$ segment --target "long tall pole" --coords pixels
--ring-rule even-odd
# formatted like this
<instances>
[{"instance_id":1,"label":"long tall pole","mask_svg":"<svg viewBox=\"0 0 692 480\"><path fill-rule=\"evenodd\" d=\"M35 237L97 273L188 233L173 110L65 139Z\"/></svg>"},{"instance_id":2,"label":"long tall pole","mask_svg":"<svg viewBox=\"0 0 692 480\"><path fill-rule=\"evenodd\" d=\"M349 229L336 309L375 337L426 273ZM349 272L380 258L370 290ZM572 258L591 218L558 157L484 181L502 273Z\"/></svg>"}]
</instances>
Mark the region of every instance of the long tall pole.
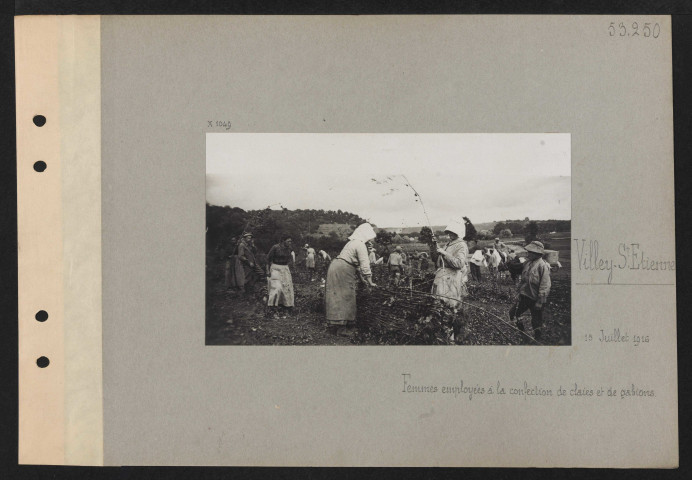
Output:
<instances>
[{"instance_id":1,"label":"long tall pole","mask_svg":"<svg viewBox=\"0 0 692 480\"><path fill-rule=\"evenodd\" d=\"M427 225L430 230L433 237L434 237L434 232L429 218L423 202L422 198L415 188L404 174L401 174L401 177L405 180L406 184L405 185L409 187L415 194L420 203L427 221ZM442 266L445 267L444 257L442 257ZM437 247L437 242L433 241L436 249Z\"/></svg>"},{"instance_id":2,"label":"long tall pole","mask_svg":"<svg viewBox=\"0 0 692 480\"><path fill-rule=\"evenodd\" d=\"M432 226L426 210L424 204L423 200L421 196L405 175L402 174L401 177L405 180L406 184L407 187L411 188L411 189L415 194L420 203L427 221L427 225L430 229L432 234L433 233Z\"/></svg>"}]
</instances>

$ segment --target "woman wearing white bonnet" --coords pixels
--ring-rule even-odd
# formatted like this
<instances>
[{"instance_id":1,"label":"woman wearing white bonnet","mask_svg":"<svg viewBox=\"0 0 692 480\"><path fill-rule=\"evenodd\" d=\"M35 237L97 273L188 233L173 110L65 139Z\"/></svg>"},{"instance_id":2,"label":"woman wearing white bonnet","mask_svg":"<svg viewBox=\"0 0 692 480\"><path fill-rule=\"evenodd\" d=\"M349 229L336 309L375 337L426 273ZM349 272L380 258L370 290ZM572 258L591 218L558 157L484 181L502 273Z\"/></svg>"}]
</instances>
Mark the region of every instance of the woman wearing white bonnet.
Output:
<instances>
[{"instance_id":1,"label":"woman wearing white bonnet","mask_svg":"<svg viewBox=\"0 0 692 480\"><path fill-rule=\"evenodd\" d=\"M326 307L326 319L331 327L346 327L340 333L351 333L350 327L355 324L356 314L356 290L359 274L365 283L373 286L368 249L366 243L376 237L373 227L368 223L363 223L355 229L349 238L349 242L344 246L341 252L330 264L327 274L325 297Z\"/></svg>"},{"instance_id":2,"label":"woman wearing white bonnet","mask_svg":"<svg viewBox=\"0 0 692 480\"><path fill-rule=\"evenodd\" d=\"M463 239L465 235L465 224L453 220L445 229L451 240L441 248L435 243L431 249L431 254L437 268L431 294L438 295L443 302L454 308L458 312L454 324L454 339L457 344L463 341L461 330L467 321L466 307L463 301L468 294L466 286L469 268L467 258L469 250L467 244Z\"/></svg>"}]
</instances>

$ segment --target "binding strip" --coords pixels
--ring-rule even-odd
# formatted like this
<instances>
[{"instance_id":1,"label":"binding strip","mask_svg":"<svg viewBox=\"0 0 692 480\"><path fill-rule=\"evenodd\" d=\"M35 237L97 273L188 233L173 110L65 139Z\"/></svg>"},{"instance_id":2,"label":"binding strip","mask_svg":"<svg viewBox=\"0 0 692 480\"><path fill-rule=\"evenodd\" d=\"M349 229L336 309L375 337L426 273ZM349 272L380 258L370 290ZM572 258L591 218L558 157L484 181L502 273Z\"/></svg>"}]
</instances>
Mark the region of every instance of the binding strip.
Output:
<instances>
[{"instance_id":1,"label":"binding strip","mask_svg":"<svg viewBox=\"0 0 692 480\"><path fill-rule=\"evenodd\" d=\"M32 16L15 18L17 115L19 378L19 463L102 465L103 459L101 332L100 98L100 17Z\"/></svg>"}]
</instances>

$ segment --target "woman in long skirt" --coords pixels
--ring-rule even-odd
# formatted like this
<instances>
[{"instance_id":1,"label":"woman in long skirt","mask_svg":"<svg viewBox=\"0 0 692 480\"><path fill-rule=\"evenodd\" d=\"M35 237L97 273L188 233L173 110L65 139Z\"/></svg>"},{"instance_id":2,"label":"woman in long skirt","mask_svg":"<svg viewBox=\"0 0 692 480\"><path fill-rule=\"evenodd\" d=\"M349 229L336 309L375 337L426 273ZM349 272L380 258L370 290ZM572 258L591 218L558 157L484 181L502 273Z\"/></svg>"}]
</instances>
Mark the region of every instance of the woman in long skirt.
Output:
<instances>
[{"instance_id":1,"label":"woman in long skirt","mask_svg":"<svg viewBox=\"0 0 692 480\"><path fill-rule=\"evenodd\" d=\"M476 281L480 282L482 281L481 266L485 264L486 267L487 265L483 254L483 250L478 246L477 241L474 240L474 245L469 251L472 255L469 261L469 264L472 278Z\"/></svg>"},{"instance_id":2,"label":"woman in long skirt","mask_svg":"<svg viewBox=\"0 0 692 480\"><path fill-rule=\"evenodd\" d=\"M454 308L458 315L453 326L453 339L457 344L464 340L462 330L466 323L466 309L463 301L468 295L467 285L469 268L467 261L468 247L463 238L465 234L465 225L458 222L453 222L444 230L450 237L450 241L443 247L430 250L436 262L437 268L432 288L432 294L439 296L441 301Z\"/></svg>"},{"instance_id":3,"label":"woman in long skirt","mask_svg":"<svg viewBox=\"0 0 692 480\"><path fill-rule=\"evenodd\" d=\"M284 236L279 244L274 245L270 250L267 257L267 273L269 277L268 284L268 307L274 307L282 306L290 308L294 307L294 291L291 273L288 264L293 261L292 240L289 236Z\"/></svg>"},{"instance_id":4,"label":"woman in long skirt","mask_svg":"<svg viewBox=\"0 0 692 480\"><path fill-rule=\"evenodd\" d=\"M338 333L347 335L353 332L352 327L355 323L356 315L356 290L359 274L366 283L373 286L368 250L365 243L373 239L376 235L370 223L364 223L357 227L340 253L330 264L327 274L325 299L326 305L326 318L334 334L341 327Z\"/></svg>"}]
</instances>

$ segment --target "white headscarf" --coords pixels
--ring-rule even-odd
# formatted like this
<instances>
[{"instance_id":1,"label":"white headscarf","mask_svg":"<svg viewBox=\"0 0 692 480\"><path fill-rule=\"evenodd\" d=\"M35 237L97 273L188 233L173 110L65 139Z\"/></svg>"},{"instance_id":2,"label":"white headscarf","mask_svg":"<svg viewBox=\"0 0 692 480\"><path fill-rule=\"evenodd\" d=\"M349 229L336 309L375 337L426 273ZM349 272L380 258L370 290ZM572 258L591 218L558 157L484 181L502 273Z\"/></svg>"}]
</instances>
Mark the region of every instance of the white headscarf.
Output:
<instances>
[{"instance_id":1,"label":"white headscarf","mask_svg":"<svg viewBox=\"0 0 692 480\"><path fill-rule=\"evenodd\" d=\"M459 236L459 238L463 238L465 235L465 226L464 224L457 221L453 221L444 229L447 231L453 232Z\"/></svg>"},{"instance_id":2,"label":"white headscarf","mask_svg":"<svg viewBox=\"0 0 692 480\"><path fill-rule=\"evenodd\" d=\"M360 240L366 242L375 238L376 234L372 226L368 223L364 223L359 225L349 237L348 236L349 240Z\"/></svg>"}]
</instances>

